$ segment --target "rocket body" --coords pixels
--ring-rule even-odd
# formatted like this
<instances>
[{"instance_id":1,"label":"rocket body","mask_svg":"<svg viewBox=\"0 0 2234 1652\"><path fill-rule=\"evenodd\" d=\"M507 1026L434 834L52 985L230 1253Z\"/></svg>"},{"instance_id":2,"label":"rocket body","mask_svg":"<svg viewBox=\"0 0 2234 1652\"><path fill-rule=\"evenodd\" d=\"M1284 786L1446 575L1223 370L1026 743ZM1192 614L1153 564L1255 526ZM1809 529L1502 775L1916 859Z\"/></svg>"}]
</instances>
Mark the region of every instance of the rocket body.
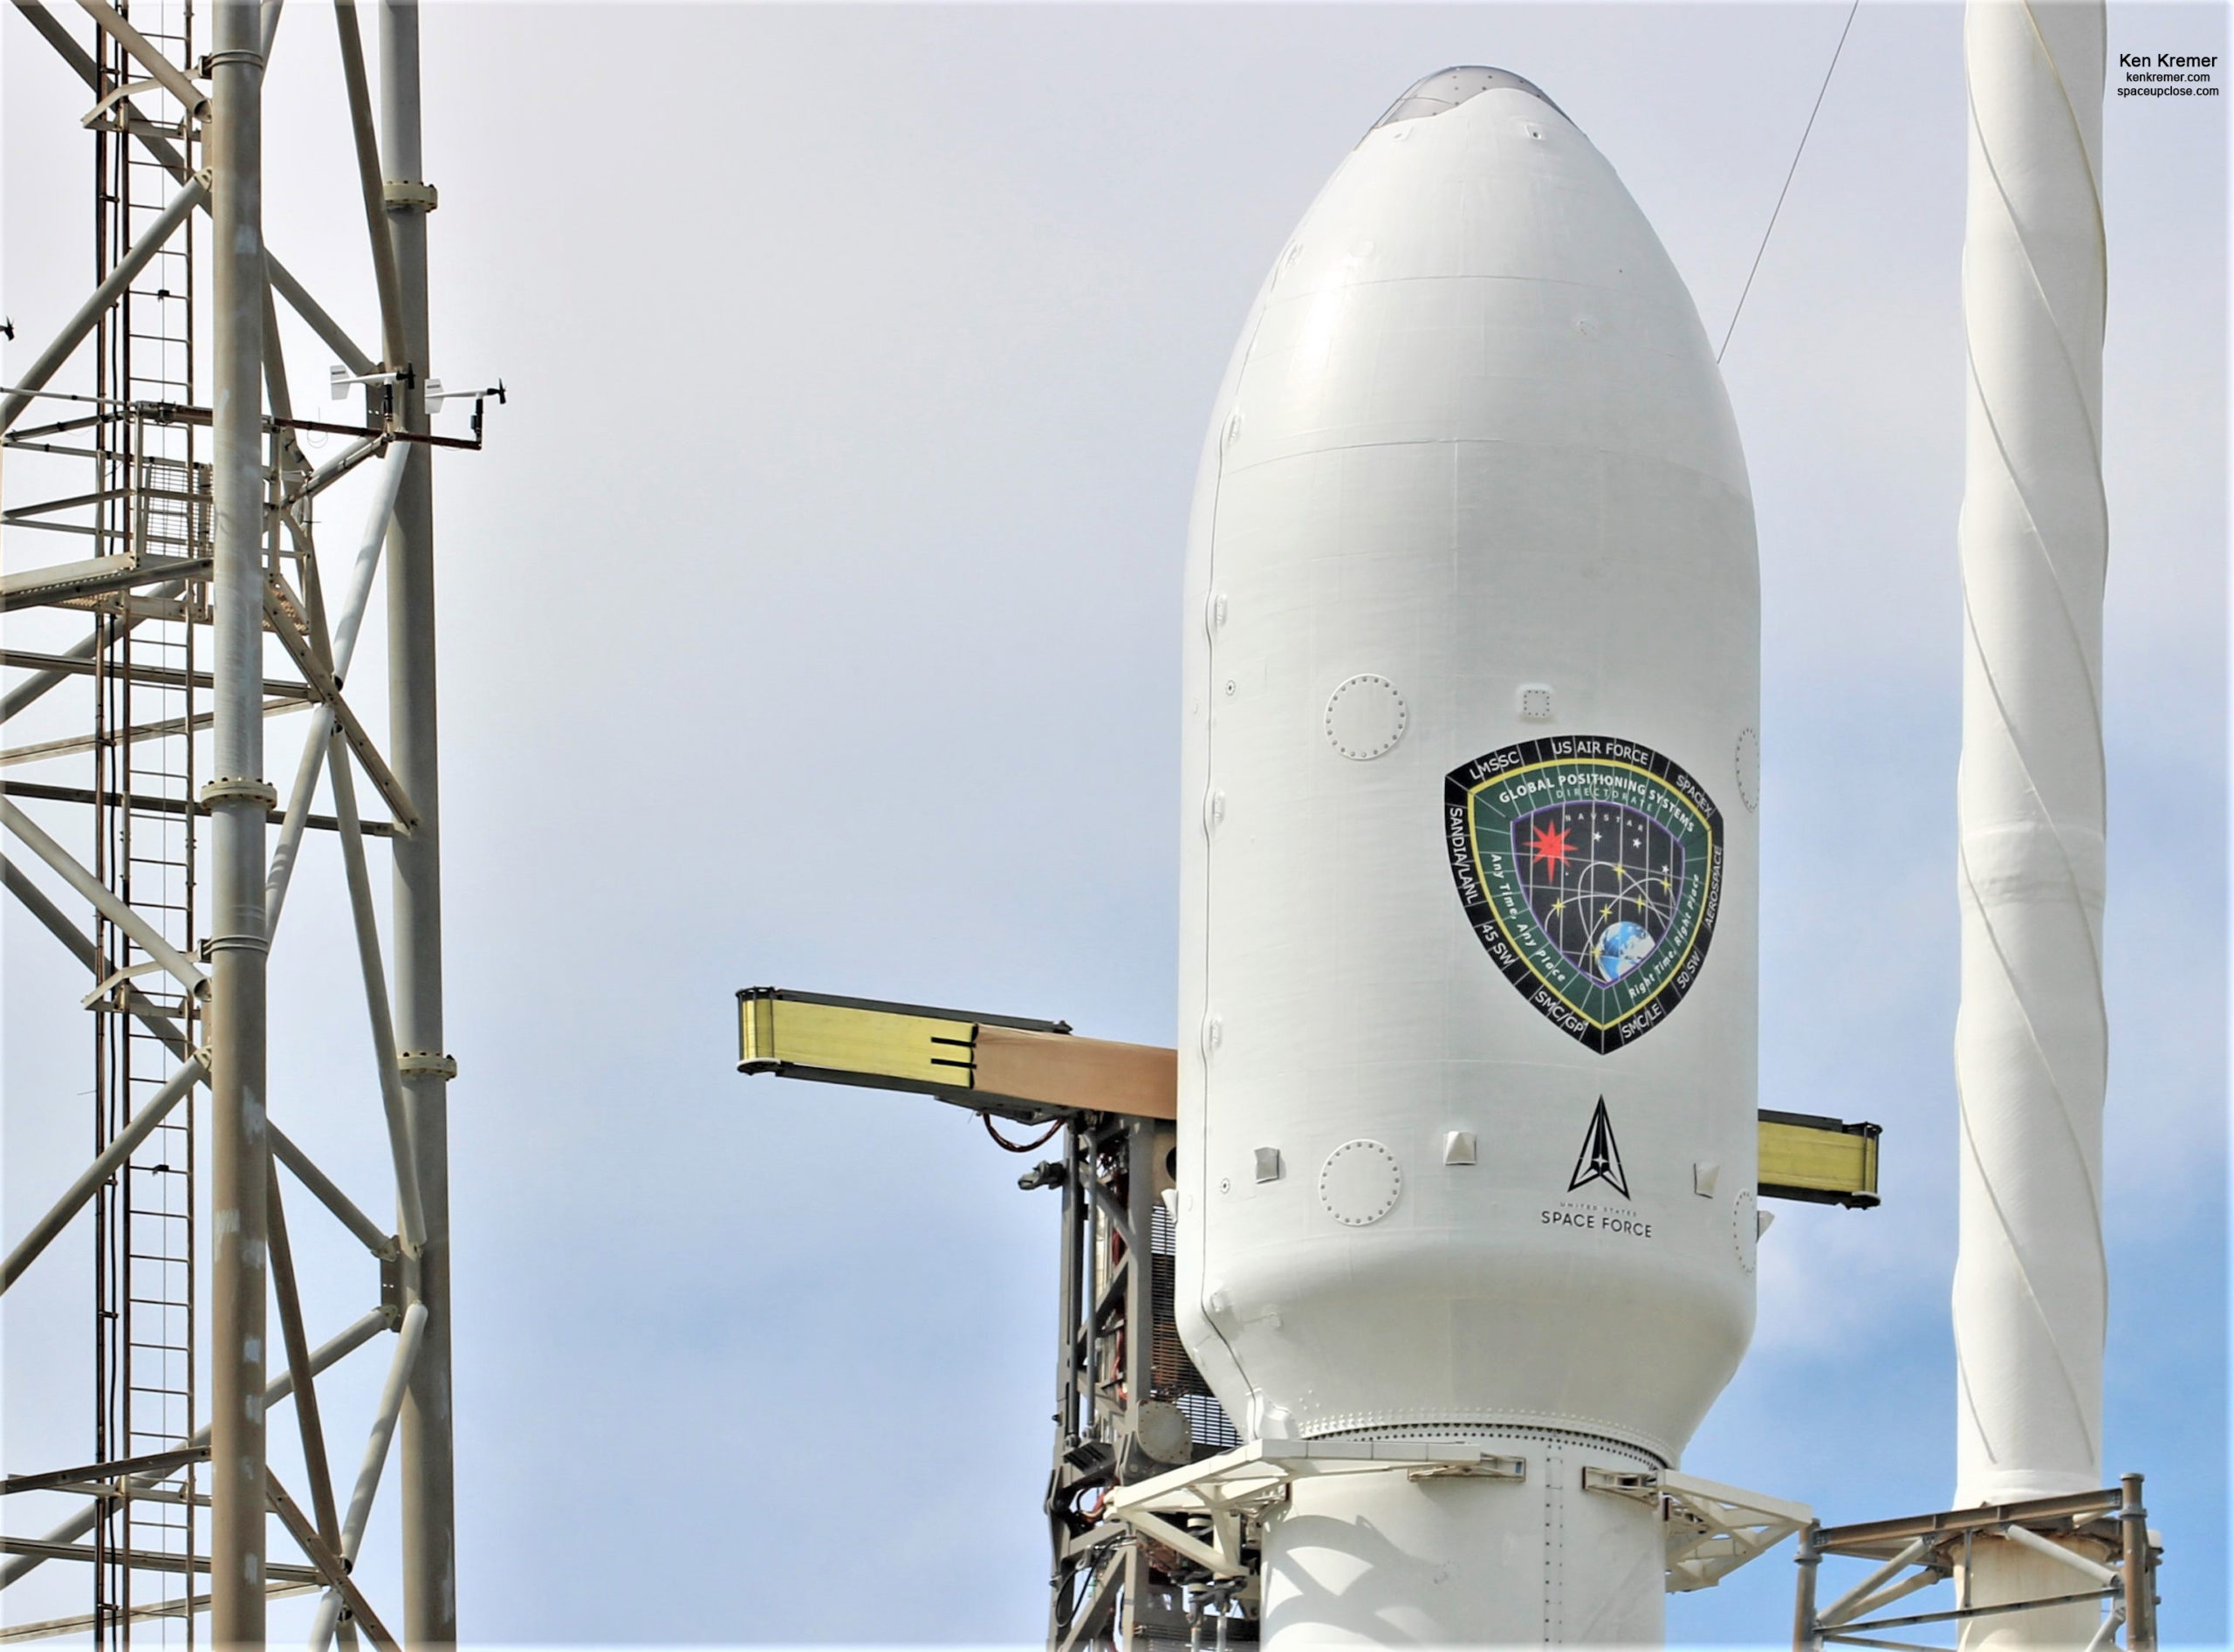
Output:
<instances>
[{"instance_id":1,"label":"rocket body","mask_svg":"<svg viewBox=\"0 0 2234 1652\"><path fill-rule=\"evenodd\" d=\"M1662 1636L1661 1526L1651 1507L1583 1486L1584 1470L1670 1466L1745 1349L1754 1306L1758 600L1751 499L1733 420L1696 307L1613 168L1540 91L1502 72L1471 68L1424 80L1344 161L1277 260L1243 332L1206 442L1189 539L1184 696L1178 1320L1192 1356L1246 1436L1463 1437L1528 1462L1524 1484L1369 1475L1302 1482L1266 1533L1264 1635L1280 1645L1655 1641Z\"/></svg>"}]
</instances>

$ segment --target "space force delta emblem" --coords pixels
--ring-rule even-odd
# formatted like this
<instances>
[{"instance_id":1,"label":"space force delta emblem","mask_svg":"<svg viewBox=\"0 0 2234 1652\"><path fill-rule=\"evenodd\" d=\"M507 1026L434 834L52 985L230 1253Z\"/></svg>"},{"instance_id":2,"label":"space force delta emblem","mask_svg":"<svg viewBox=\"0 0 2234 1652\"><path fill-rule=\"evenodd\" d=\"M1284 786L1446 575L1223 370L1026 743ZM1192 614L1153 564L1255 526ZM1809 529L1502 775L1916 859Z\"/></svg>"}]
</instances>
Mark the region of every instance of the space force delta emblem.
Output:
<instances>
[{"instance_id":1,"label":"space force delta emblem","mask_svg":"<svg viewBox=\"0 0 2234 1652\"><path fill-rule=\"evenodd\" d=\"M1708 953L1722 894L1724 848L1722 815L1702 785L1665 756L1634 743L1598 737L1559 737L1528 742L1487 753L1446 777L1446 845L1454 879L1469 922L1491 960L1531 1004L1561 1030L1597 1052L1622 1047L1666 1018L1696 981Z\"/></svg>"}]
</instances>

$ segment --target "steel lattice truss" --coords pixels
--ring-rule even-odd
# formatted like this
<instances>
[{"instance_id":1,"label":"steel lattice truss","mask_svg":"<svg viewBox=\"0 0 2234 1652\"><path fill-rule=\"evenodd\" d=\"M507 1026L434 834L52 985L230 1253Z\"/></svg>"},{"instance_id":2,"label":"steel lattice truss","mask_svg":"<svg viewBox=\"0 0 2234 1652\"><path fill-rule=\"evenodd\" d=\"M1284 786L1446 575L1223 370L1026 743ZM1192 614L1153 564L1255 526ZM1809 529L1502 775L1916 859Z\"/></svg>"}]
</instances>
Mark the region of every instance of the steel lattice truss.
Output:
<instances>
[{"instance_id":1,"label":"steel lattice truss","mask_svg":"<svg viewBox=\"0 0 2234 1652\"><path fill-rule=\"evenodd\" d=\"M378 117L354 0L332 0L357 173L334 183L361 202L382 336L360 347L263 243L264 65L283 18L278 0L79 0L77 10L12 0L17 15L82 85L94 198L96 287L69 318L12 318L51 341L0 390L6 538L0 606L10 616L0 784L6 888L90 978L46 968L17 978L91 1028L95 1081L93 1161L9 1246L0 1291L32 1266L81 1267L92 1229L96 1389L93 1436L76 1463L0 1480L8 1511L67 1496L78 1511L42 1534L0 1537L0 1589L52 1561L91 1569L87 1614L0 1629L0 1639L88 1632L98 1644L187 1640L261 1643L267 1598L317 1592L314 1642L454 1643L446 1100L455 1064L442 1052L431 525L431 449L480 446L481 398L467 439L431 433L440 388L427 378L426 218L436 198L420 174L416 5L386 0L377 9ZM375 1068L342 1104L379 1109L391 1149L386 1165L322 1168L287 1134L291 1097L265 1094L266 972L329 949L353 956L362 981ZM394 1340L353 1482L334 1477L316 1378L382 1336ZM328 1320L298 1292L287 1224L317 1208L363 1244L362 1292ZM273 947L305 830L337 836L352 923ZM282 305L310 327L365 400L359 422L297 418L278 329ZM349 1577L392 1454L405 1537L402 1610L374 1606ZM369 732L352 663L376 582L387 600L387 741ZM266 1462L265 1419L290 1398L307 1484L284 1487ZM372 482L367 518L321 533L316 507L336 482L362 471ZM302 738L284 796L264 778L265 725ZM392 933L380 935L372 877L382 854L394 880ZM345 1191L380 1177L394 1231ZM75 1324L18 1328L18 1346L62 1346ZM324 26L326 8L297 7L290 27ZM48 738L15 738L33 707Z\"/></svg>"}]
</instances>

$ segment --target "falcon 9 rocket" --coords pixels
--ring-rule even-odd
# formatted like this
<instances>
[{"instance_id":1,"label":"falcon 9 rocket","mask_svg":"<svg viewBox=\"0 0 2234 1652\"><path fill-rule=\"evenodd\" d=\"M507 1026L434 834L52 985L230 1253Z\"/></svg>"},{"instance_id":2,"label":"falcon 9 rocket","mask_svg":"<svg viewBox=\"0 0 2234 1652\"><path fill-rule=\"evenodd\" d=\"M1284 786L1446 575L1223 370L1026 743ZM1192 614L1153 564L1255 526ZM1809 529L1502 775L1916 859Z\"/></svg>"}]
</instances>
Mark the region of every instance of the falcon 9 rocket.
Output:
<instances>
[{"instance_id":1,"label":"falcon 9 rocket","mask_svg":"<svg viewBox=\"0 0 2234 1652\"><path fill-rule=\"evenodd\" d=\"M1184 695L1178 1319L1192 1356L1248 1436L1463 1439L1526 1463L1523 1479L1360 1474L1299 1480L1264 1536L1263 1636L1272 1646L1659 1642L1663 1635L1661 1523L1614 1477L1671 1464L1740 1360L1754 1319L1759 603L1752 506L1737 434L1710 347L1682 280L1609 163L1542 91L1504 71L1458 67L1412 87L1345 159L1278 256L1248 319L1218 398L1199 474L1188 557Z\"/></svg>"}]
</instances>

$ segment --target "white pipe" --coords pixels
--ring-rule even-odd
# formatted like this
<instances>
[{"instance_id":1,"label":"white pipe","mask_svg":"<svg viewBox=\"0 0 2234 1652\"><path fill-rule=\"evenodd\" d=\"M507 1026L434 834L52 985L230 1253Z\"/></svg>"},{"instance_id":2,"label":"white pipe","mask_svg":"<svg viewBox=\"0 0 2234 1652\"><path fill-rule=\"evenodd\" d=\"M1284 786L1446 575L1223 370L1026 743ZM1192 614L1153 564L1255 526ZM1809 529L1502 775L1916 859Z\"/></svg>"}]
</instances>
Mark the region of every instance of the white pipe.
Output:
<instances>
[{"instance_id":1,"label":"white pipe","mask_svg":"<svg viewBox=\"0 0 2234 1652\"><path fill-rule=\"evenodd\" d=\"M371 583L386 540L389 523L409 459L409 445L398 442L382 460L367 524L333 638L332 670L338 685L346 679L367 602Z\"/></svg>"},{"instance_id":2,"label":"white pipe","mask_svg":"<svg viewBox=\"0 0 2234 1652\"><path fill-rule=\"evenodd\" d=\"M413 1146L409 1113L400 1075L390 1004L352 776L342 741L334 736L328 742L328 768L360 958L360 970L396 1180L401 1237L409 1254L416 1255L425 1238L423 1209Z\"/></svg>"},{"instance_id":3,"label":"white pipe","mask_svg":"<svg viewBox=\"0 0 2234 1652\"><path fill-rule=\"evenodd\" d=\"M2011 1525L2002 1527L2000 1534L2008 1539L2070 1568L2103 1587L2114 1587L2119 1580L2119 1573L2020 1525Z\"/></svg>"},{"instance_id":4,"label":"white pipe","mask_svg":"<svg viewBox=\"0 0 2234 1652\"><path fill-rule=\"evenodd\" d=\"M11 802L0 797L0 822L112 922L194 996L202 995L209 977L155 931L138 912L127 906Z\"/></svg>"},{"instance_id":5,"label":"white pipe","mask_svg":"<svg viewBox=\"0 0 2234 1652\"><path fill-rule=\"evenodd\" d=\"M141 1107L124 1129L94 1159L44 1217L8 1254L0 1269L0 1292L5 1292L59 1232L63 1231L116 1169L203 1077L204 1070L198 1059L187 1060Z\"/></svg>"},{"instance_id":6,"label":"white pipe","mask_svg":"<svg viewBox=\"0 0 2234 1652\"><path fill-rule=\"evenodd\" d=\"M312 1375L319 1374L387 1327L383 1312L374 1308L312 1353L310 1367ZM73 1516L45 1533L38 1540L46 1546L72 1544L93 1529L103 1504L96 1498ZM15 1555L0 1564L0 1589L4 1589L46 1561L44 1554ZM263 1406L266 1413L293 1393L293 1374L284 1371L264 1389ZM157 1484L168 1475L159 1473L133 1477L132 1486L141 1491ZM206 1424L186 1441L188 1449L208 1444L211 1430Z\"/></svg>"},{"instance_id":7,"label":"white pipe","mask_svg":"<svg viewBox=\"0 0 2234 1652\"><path fill-rule=\"evenodd\" d=\"M408 446L398 442L382 460L365 528L339 617L332 650L334 679L338 688L349 668L407 461ZM266 934L275 933L286 898L321 763L335 722L331 712L323 710L312 719L266 877Z\"/></svg>"},{"instance_id":8,"label":"white pipe","mask_svg":"<svg viewBox=\"0 0 2234 1652\"><path fill-rule=\"evenodd\" d=\"M20 375L18 386L0 402L0 429L10 428L142 269L168 242L188 214L209 200L209 187L198 178L190 180L147 229L112 272L84 302L42 354Z\"/></svg>"},{"instance_id":9,"label":"white pipe","mask_svg":"<svg viewBox=\"0 0 2234 1652\"><path fill-rule=\"evenodd\" d=\"M1862 1614L1855 1607L1870 1601L1875 1590L1923 1554L1929 1546L1929 1539L1918 1538L1818 1614L1818 1624L1828 1628Z\"/></svg>"},{"instance_id":10,"label":"white pipe","mask_svg":"<svg viewBox=\"0 0 2234 1652\"><path fill-rule=\"evenodd\" d=\"M377 1413L343 1525L341 1559L353 1565L359 1553L413 1368L420 1347L428 1312L424 1304L415 1302L406 1310L399 1340L381 1394ZM311 1652L324 1652L332 1637L343 1603L338 1591L329 1590L322 1596L308 1645Z\"/></svg>"}]
</instances>

